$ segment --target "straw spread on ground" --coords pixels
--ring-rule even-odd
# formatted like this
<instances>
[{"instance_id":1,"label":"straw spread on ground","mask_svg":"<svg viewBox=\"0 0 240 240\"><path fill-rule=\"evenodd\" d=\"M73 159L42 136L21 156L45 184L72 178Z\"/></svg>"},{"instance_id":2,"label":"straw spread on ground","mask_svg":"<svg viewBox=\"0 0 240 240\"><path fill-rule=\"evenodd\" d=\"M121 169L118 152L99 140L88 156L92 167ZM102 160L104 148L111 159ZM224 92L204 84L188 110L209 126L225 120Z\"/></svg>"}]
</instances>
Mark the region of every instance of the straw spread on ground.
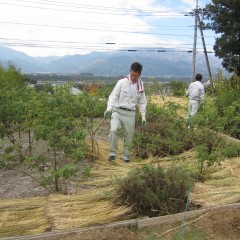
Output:
<instances>
[{"instance_id":1,"label":"straw spread on ground","mask_svg":"<svg viewBox=\"0 0 240 240\"><path fill-rule=\"evenodd\" d=\"M125 206L117 206L112 203L114 195L114 183L116 179L126 176L129 171L146 163L168 167L174 163L184 166L196 165L197 161L194 150L181 154L177 157L155 158L151 158L138 162L133 162L126 164L121 160L120 156L121 148L119 150L119 155L114 163L107 161L108 151L108 144L106 141L98 140L100 157L95 162L89 178L75 183L79 188L77 193L70 195L53 194L46 197L33 198L17 200L1 200L0 210L0 237L33 234L39 233L51 230L61 230L77 228L113 222L134 217L130 208ZM239 171L240 165L240 157L232 159L226 160L219 166L215 168L209 179L204 183L196 183L191 194L191 201L195 203L199 203L204 207L215 206L240 201L240 191L239 187L240 179Z\"/></svg>"},{"instance_id":2,"label":"straw spread on ground","mask_svg":"<svg viewBox=\"0 0 240 240\"><path fill-rule=\"evenodd\" d=\"M195 184L192 196L192 201L200 204L206 207L218 206L219 205L240 202L240 178L239 174L240 170L240 158L239 157L235 158L229 159L221 163L218 170L211 174L210 179L202 183L197 183Z\"/></svg>"},{"instance_id":3,"label":"straw spread on ground","mask_svg":"<svg viewBox=\"0 0 240 240\"><path fill-rule=\"evenodd\" d=\"M151 98L149 100L153 103L161 106L170 102L173 103L178 104L183 108L177 110L178 115L184 118L186 117L186 113L188 106L188 99L187 97L183 98L182 97L166 96L154 95L156 96L151 96Z\"/></svg>"},{"instance_id":4,"label":"straw spread on ground","mask_svg":"<svg viewBox=\"0 0 240 240\"><path fill-rule=\"evenodd\" d=\"M5 237L22 235L40 233L51 229L51 220L47 217L46 212L47 199L43 197L38 198L25 199L11 200L1 200L0 209L0 237Z\"/></svg>"}]
</instances>

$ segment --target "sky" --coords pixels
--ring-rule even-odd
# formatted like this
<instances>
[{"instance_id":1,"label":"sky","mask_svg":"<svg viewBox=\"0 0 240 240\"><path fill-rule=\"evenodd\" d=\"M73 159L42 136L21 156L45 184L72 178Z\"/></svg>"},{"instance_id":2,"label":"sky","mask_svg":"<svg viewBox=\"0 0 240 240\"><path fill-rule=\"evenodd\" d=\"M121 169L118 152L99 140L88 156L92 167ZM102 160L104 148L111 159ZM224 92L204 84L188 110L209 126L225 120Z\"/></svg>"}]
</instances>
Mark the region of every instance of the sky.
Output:
<instances>
[{"instance_id":1,"label":"sky","mask_svg":"<svg viewBox=\"0 0 240 240\"><path fill-rule=\"evenodd\" d=\"M200 9L212 0L101 0L102 1L91 0L0 0L1 15L0 16L0 46L9 47L35 57L38 56L58 56L78 54L85 54L94 51L110 51L114 50L121 51L137 50L140 51L160 51L167 48L167 51L189 51L193 50L194 35L194 17L190 14L196 7L197 1ZM212 51L212 47L215 41L216 36L214 32L208 31L204 31L205 40L208 51ZM197 47L198 52L204 51L199 30L198 30Z\"/></svg>"}]
</instances>

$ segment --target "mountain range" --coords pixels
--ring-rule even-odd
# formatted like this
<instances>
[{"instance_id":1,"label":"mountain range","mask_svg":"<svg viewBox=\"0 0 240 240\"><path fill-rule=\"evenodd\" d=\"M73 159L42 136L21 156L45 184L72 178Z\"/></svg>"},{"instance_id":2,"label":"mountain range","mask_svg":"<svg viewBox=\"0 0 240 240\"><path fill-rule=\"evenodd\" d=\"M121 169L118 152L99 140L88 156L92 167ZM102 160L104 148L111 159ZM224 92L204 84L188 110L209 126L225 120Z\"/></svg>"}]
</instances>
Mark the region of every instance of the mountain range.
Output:
<instances>
[{"instance_id":1,"label":"mountain range","mask_svg":"<svg viewBox=\"0 0 240 240\"><path fill-rule=\"evenodd\" d=\"M24 73L56 73L67 74L90 73L96 76L119 76L128 74L131 63L138 60L143 66L143 70L142 75L149 77L163 77L167 78L178 77L191 77L192 67L192 53L184 52L178 52L173 49L160 52L148 51L138 51L134 52L130 51L95 52L83 55L78 54L74 55L68 55L60 57L56 56L42 57L31 57L24 53L5 47L0 47L0 65L7 66L10 62L13 64ZM198 53L196 61L196 72L200 72L204 75L207 75L207 68L205 62L205 58L203 53ZM211 53L209 56L210 67L213 75L217 70L222 69L221 60L217 58Z\"/></svg>"}]
</instances>

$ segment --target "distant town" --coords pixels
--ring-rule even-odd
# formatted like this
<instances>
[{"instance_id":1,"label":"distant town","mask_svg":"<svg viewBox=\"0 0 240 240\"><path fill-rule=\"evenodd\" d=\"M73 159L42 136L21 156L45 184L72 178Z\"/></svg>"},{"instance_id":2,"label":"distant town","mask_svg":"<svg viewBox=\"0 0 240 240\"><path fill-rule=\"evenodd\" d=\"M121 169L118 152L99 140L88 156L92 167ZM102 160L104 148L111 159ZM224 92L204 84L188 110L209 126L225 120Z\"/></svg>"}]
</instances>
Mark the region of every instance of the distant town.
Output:
<instances>
[{"instance_id":1,"label":"distant town","mask_svg":"<svg viewBox=\"0 0 240 240\"><path fill-rule=\"evenodd\" d=\"M46 83L51 82L60 83L64 82L81 83L95 83L99 82L107 84L115 83L118 80L126 76L121 75L119 76L95 76L91 73L68 74L55 73L33 73L29 74L24 74L24 75L28 80L29 83L34 83L32 84L41 83ZM143 81L148 82L166 82L177 81L190 82L190 78L182 77L178 78L172 77L173 78L155 77L142 77Z\"/></svg>"}]
</instances>

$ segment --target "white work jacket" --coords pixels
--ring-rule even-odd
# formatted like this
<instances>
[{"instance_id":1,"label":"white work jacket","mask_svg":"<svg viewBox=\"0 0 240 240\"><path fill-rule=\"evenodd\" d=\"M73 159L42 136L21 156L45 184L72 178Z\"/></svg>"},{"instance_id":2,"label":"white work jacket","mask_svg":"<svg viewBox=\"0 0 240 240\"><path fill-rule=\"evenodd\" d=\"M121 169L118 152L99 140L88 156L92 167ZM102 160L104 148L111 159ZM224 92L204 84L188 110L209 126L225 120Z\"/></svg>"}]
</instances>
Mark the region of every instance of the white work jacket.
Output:
<instances>
[{"instance_id":1,"label":"white work jacket","mask_svg":"<svg viewBox=\"0 0 240 240\"><path fill-rule=\"evenodd\" d=\"M132 82L128 78L124 78L120 80L119 80L113 90L109 97L108 101L107 108L108 111L112 111L114 107L120 108L120 107L124 108L135 111L137 105L139 109L139 111L144 118L145 118L146 112L146 107L147 103L145 94L144 90L140 92L138 90L134 91L131 91L131 86Z\"/></svg>"},{"instance_id":2,"label":"white work jacket","mask_svg":"<svg viewBox=\"0 0 240 240\"><path fill-rule=\"evenodd\" d=\"M205 92L203 84L199 81L194 81L196 82L191 83L188 88L187 93L187 94L189 98L189 100L195 100L202 103L203 104L204 104L204 100Z\"/></svg>"}]
</instances>

